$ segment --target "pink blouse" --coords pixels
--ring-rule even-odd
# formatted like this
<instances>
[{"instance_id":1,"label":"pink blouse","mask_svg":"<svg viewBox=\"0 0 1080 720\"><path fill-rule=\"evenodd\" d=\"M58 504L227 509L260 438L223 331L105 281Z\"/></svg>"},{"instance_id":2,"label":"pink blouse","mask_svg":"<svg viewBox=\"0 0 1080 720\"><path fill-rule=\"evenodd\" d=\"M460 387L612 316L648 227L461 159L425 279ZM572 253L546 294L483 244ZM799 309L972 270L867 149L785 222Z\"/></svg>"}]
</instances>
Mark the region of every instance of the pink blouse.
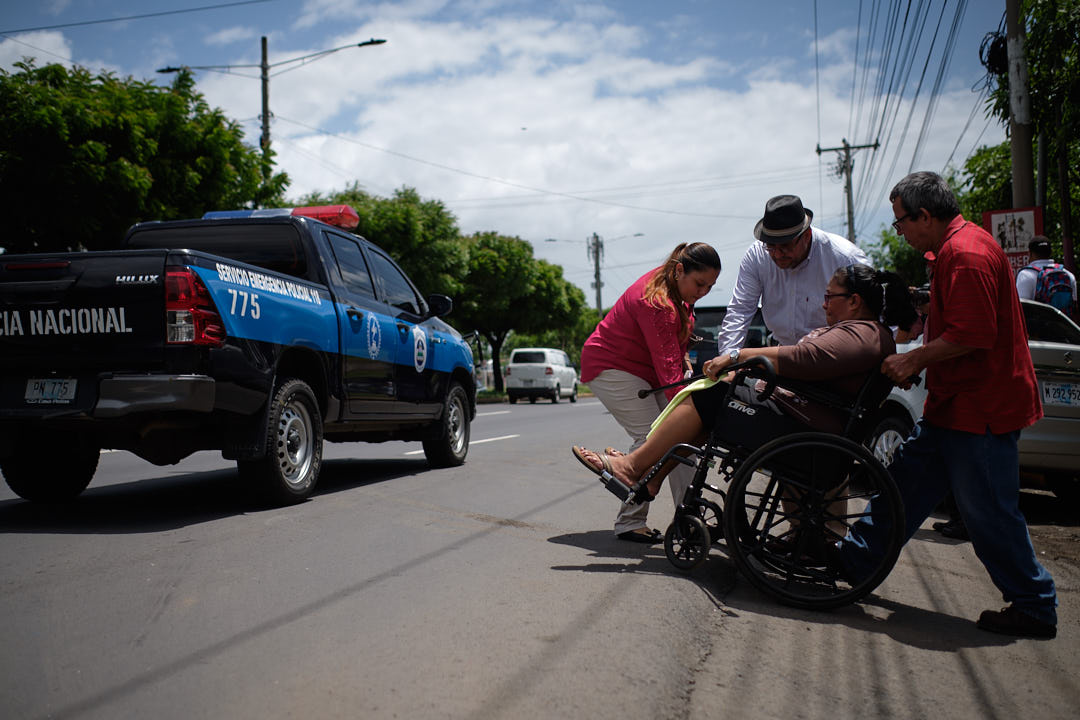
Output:
<instances>
[{"instance_id":1,"label":"pink blouse","mask_svg":"<svg viewBox=\"0 0 1080 720\"><path fill-rule=\"evenodd\" d=\"M685 377L684 357L689 343L680 343L678 338L679 320L672 302L665 307L653 307L642 297L649 280L658 268L643 275L623 294L585 342L581 357L581 381L587 383L606 369L616 369L635 375L655 387L675 382ZM677 387L664 392L671 399L681 388Z\"/></svg>"}]
</instances>

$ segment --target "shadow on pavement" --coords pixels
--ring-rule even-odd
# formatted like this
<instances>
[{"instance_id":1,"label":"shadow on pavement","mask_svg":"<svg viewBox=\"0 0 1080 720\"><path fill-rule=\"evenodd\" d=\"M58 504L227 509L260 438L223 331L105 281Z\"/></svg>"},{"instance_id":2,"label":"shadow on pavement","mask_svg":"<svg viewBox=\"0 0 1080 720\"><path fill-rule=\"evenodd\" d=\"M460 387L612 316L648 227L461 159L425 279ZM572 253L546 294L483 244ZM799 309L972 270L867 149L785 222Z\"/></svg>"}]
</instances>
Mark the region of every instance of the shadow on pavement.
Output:
<instances>
[{"instance_id":1,"label":"shadow on pavement","mask_svg":"<svg viewBox=\"0 0 1080 720\"><path fill-rule=\"evenodd\" d=\"M623 562L594 562L577 565L564 565L552 566L552 570L588 573L627 573L670 576L691 581L703 589L718 607L724 606L724 598L734 587L737 570L727 558L712 552L702 565L689 573L681 571L671 565L666 556L663 543L645 545L618 540L611 530L595 530L586 532L570 533L549 538L549 542L579 547L589 551L591 558L618 560Z\"/></svg>"},{"instance_id":2,"label":"shadow on pavement","mask_svg":"<svg viewBox=\"0 0 1080 720\"><path fill-rule=\"evenodd\" d=\"M89 488L72 502L55 505L38 504L16 499L0 502L0 533L50 533L97 534L154 532L211 521L229 516L279 509L262 501L255 490L240 480L235 468L179 474L167 470L165 475L124 483ZM426 460L367 460L333 459L324 462L313 498L428 471Z\"/></svg>"}]
</instances>

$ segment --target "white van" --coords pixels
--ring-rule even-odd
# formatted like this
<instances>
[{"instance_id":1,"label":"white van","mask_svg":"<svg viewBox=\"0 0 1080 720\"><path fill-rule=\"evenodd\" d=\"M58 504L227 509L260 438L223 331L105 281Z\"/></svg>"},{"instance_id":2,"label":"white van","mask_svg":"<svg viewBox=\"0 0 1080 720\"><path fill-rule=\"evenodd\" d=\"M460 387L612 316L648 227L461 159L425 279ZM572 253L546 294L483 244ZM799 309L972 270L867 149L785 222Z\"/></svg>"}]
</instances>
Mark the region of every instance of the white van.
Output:
<instances>
[{"instance_id":1,"label":"white van","mask_svg":"<svg viewBox=\"0 0 1080 720\"><path fill-rule=\"evenodd\" d=\"M577 372L564 351L548 348L518 348L513 351L504 373L506 391L510 403L514 403L520 398L527 398L533 404L540 397L550 398L556 404L565 396L573 403L577 401Z\"/></svg>"}]
</instances>

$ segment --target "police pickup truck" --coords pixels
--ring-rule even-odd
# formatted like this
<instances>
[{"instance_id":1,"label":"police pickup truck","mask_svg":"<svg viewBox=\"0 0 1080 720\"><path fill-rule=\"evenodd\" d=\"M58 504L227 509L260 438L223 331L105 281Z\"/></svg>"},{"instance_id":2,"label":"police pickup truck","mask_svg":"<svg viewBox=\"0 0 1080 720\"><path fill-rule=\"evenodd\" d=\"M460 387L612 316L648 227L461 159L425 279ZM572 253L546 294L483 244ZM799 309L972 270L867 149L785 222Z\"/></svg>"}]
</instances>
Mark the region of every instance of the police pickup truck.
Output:
<instances>
[{"instance_id":1,"label":"police pickup truck","mask_svg":"<svg viewBox=\"0 0 1080 720\"><path fill-rule=\"evenodd\" d=\"M297 502L313 492L320 469L323 441L419 440L432 467L461 465L467 455L476 389L471 349L458 332L438 318L452 310L451 298L436 294L425 299L384 250L348 231L359 224L353 208L342 205L270 210L213 212L197 220L139 223L128 230L121 250L0 256L0 470L11 489L24 499L51 502L77 497L92 480L102 448L125 449L157 465L174 464L195 451L212 449L237 462L240 475L276 503Z\"/></svg>"}]
</instances>

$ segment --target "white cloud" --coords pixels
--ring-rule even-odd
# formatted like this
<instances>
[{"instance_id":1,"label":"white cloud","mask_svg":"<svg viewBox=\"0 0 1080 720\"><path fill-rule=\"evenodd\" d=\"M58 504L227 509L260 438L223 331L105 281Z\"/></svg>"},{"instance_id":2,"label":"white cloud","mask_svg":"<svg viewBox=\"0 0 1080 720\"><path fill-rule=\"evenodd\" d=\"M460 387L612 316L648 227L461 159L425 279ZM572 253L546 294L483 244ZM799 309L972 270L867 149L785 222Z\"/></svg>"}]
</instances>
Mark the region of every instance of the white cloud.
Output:
<instances>
[{"instance_id":1,"label":"white cloud","mask_svg":"<svg viewBox=\"0 0 1080 720\"><path fill-rule=\"evenodd\" d=\"M228 45L242 41L248 40L256 36L256 31L249 26L234 26L236 27L227 28L206 37L204 41L206 45L215 46L221 46Z\"/></svg>"}]
</instances>

